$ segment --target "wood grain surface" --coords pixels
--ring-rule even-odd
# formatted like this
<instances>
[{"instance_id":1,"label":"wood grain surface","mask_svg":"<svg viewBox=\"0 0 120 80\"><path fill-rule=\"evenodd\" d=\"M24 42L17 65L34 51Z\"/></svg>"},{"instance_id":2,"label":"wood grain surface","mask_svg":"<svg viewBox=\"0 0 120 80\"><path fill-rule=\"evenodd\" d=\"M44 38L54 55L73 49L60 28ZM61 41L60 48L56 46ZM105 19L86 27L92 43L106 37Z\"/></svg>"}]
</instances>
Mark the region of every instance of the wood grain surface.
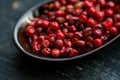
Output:
<instances>
[{"instance_id":1,"label":"wood grain surface","mask_svg":"<svg viewBox=\"0 0 120 80\"><path fill-rule=\"evenodd\" d=\"M13 29L15 25L18 20L23 14L26 11L34 5L35 5L43 0L0 0L0 80L120 80L120 39L115 42L111 45L106 48L102 51L94 55L87 57L84 59L76 61L66 65L62 64L58 65L52 65L55 63L49 64L44 64L43 62L30 60L30 59L31 58L27 59L18 52L13 43L12 36Z\"/></svg>"}]
</instances>

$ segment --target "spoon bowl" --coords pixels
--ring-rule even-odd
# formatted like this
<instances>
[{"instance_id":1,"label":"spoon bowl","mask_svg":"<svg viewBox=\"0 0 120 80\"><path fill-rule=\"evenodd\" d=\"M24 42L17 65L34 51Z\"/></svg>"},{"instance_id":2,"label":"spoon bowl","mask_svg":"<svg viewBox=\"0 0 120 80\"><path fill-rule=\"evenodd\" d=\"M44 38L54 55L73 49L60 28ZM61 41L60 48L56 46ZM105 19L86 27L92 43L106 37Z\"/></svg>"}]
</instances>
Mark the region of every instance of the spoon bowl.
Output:
<instances>
[{"instance_id":1,"label":"spoon bowl","mask_svg":"<svg viewBox=\"0 0 120 80\"><path fill-rule=\"evenodd\" d=\"M42 1L44 2L40 3L29 10L23 15L17 23L14 29L13 36L14 42L17 48L23 53L29 56L40 60L49 61L68 61L82 58L83 57L84 57L99 51L99 50L104 49L104 47L108 45L113 42L120 37L120 34L115 37L107 42L108 43L103 44L102 46L95 49L86 53L76 56L68 58L53 58L43 57L36 54L34 54L34 53L31 49L27 39L24 33L24 31L27 25L33 20L41 14L39 14L40 10L39 11L40 6L41 6L46 3L53 1L54 0L45 0L47 1ZM120 2L120 0L115 0L117 3Z\"/></svg>"}]
</instances>

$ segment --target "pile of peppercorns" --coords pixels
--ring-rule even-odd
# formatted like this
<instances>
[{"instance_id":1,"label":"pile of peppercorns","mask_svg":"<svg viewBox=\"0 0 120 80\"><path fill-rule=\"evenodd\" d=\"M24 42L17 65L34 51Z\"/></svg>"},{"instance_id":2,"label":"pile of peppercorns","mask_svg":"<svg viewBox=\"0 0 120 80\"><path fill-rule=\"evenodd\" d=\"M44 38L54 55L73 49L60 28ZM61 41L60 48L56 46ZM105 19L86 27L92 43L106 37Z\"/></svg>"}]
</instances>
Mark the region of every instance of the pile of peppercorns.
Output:
<instances>
[{"instance_id":1,"label":"pile of peppercorns","mask_svg":"<svg viewBox=\"0 0 120 80\"><path fill-rule=\"evenodd\" d=\"M71 57L83 54L85 53L101 46L109 40L119 34L120 26L120 5L116 5L115 2L111 1L103 0L56 0L43 5L42 5L39 9L40 16L34 20L27 26L25 30L25 34L28 38L29 42L31 46L32 51L36 54L43 55L41 56L48 57L52 57L56 58L63 57Z\"/></svg>"}]
</instances>

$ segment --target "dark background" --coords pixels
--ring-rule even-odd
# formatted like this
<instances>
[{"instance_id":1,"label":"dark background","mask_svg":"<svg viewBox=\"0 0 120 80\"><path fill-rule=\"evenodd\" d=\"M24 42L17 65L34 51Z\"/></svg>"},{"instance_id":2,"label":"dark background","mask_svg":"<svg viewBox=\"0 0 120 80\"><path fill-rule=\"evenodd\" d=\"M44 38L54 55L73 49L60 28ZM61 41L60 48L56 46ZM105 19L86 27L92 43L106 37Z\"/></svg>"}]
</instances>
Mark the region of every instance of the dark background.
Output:
<instances>
[{"instance_id":1,"label":"dark background","mask_svg":"<svg viewBox=\"0 0 120 80\"><path fill-rule=\"evenodd\" d=\"M106 48L102 51L94 55L88 57L84 59L76 61L76 62L66 65L60 65L56 66L48 64L44 65L43 64L42 62L35 62L31 60L26 59L20 54L19 53L15 47L12 39L12 35L13 29L16 23L21 16L30 8L34 5L41 2L43 0L16 0L18 1L12 0L0 0L0 80L120 80L120 40L118 40Z\"/></svg>"}]
</instances>

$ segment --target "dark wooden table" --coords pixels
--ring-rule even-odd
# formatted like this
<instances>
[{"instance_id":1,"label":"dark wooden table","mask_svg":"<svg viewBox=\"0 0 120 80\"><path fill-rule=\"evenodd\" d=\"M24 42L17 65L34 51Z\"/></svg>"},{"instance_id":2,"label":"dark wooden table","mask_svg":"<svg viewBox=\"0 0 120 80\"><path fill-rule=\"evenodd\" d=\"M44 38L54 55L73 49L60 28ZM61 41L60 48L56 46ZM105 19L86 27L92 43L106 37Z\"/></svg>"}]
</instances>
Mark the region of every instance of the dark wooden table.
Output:
<instances>
[{"instance_id":1,"label":"dark wooden table","mask_svg":"<svg viewBox=\"0 0 120 80\"><path fill-rule=\"evenodd\" d=\"M120 80L120 40L118 40L111 45L106 48L102 51L94 55L88 57L84 59L76 61L73 65L73 63L68 65L60 65L56 66L48 64L44 65L43 64L42 62L35 62L31 60L30 61L26 59L20 54L19 53L15 47L12 39L12 35L13 29L17 21L23 14L26 11L34 5L42 1L43 0L1 0L0 3L0 80Z\"/></svg>"}]
</instances>

